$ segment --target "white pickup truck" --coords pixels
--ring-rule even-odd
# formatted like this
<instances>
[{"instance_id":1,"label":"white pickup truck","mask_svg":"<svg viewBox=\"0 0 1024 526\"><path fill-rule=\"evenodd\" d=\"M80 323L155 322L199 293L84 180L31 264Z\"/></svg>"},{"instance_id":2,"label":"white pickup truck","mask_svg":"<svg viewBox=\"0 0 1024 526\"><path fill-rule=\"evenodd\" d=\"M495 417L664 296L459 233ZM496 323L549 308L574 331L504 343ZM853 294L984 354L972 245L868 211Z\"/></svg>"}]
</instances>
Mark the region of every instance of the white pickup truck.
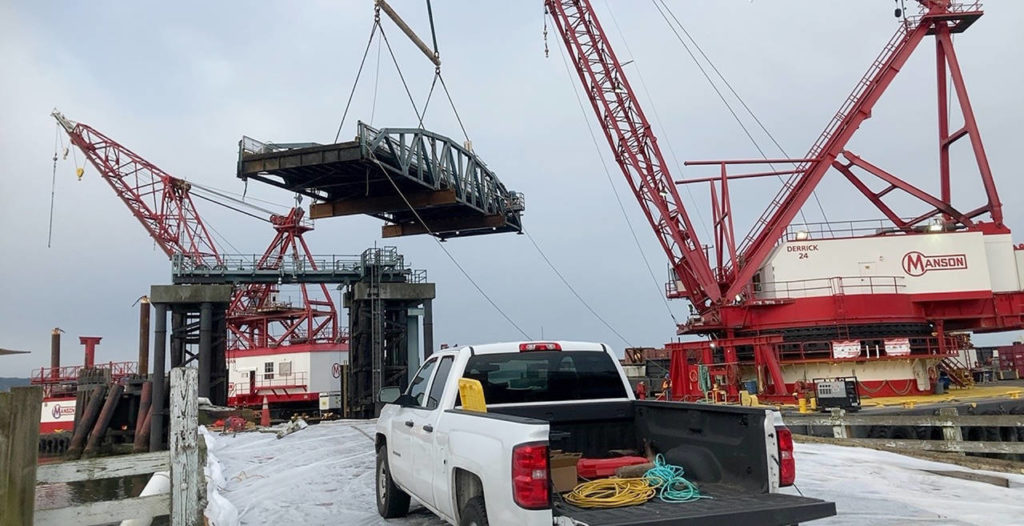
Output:
<instances>
[{"instance_id":1,"label":"white pickup truck","mask_svg":"<svg viewBox=\"0 0 1024 526\"><path fill-rule=\"evenodd\" d=\"M779 487L793 484L795 475L791 436L776 411L759 408L635 400L622 368L610 349L603 344L575 342L519 342L460 347L435 354L425 361L404 393L397 388L383 388L378 399L385 404L376 426L376 488L378 512L387 519L407 514L411 495L444 520L458 525L560 525L793 524L835 515L835 503L778 493ZM655 498L642 505L611 509L585 509L571 505L552 490L549 451L578 452L589 458L607 457L613 449L663 454L668 463L684 467L686 475L710 499L668 504ZM461 376L481 381L488 411L484 412L463 410L457 382Z\"/></svg>"}]
</instances>

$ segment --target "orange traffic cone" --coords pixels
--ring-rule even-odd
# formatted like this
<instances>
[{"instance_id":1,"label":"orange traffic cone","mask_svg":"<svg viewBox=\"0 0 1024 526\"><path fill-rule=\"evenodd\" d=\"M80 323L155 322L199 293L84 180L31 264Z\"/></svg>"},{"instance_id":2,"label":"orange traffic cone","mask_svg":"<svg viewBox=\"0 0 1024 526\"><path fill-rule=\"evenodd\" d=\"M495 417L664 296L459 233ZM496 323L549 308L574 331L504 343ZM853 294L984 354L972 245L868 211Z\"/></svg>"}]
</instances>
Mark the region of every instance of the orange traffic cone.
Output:
<instances>
[{"instance_id":1,"label":"orange traffic cone","mask_svg":"<svg viewBox=\"0 0 1024 526\"><path fill-rule=\"evenodd\" d=\"M260 425L266 427L270 425L270 415L268 406L268 402L266 396L264 396L261 414Z\"/></svg>"}]
</instances>

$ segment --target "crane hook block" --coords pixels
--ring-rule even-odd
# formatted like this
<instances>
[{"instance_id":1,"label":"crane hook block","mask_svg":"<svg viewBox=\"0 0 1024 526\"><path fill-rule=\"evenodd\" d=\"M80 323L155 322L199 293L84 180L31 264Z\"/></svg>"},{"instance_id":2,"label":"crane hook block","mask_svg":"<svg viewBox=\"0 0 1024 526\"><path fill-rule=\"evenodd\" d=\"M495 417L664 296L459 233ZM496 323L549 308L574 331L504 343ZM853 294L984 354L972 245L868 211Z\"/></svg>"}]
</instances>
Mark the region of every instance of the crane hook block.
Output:
<instances>
[{"instance_id":1,"label":"crane hook block","mask_svg":"<svg viewBox=\"0 0 1024 526\"><path fill-rule=\"evenodd\" d=\"M80 167L76 167L76 175L79 181L83 178L84 174L84 168Z\"/></svg>"}]
</instances>

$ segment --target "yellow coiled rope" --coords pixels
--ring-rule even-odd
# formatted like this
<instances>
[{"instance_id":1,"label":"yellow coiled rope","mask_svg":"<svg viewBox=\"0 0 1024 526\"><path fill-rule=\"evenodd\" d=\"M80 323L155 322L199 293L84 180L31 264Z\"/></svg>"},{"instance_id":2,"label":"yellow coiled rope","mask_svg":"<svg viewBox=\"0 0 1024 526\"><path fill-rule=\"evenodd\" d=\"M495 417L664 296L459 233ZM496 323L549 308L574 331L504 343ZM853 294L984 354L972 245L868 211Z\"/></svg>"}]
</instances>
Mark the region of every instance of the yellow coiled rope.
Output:
<instances>
[{"instance_id":1,"label":"yellow coiled rope","mask_svg":"<svg viewBox=\"0 0 1024 526\"><path fill-rule=\"evenodd\" d=\"M576 506L587 508L614 508L641 504L645 503L656 495L656 491L643 476L636 478L612 478L595 480L579 484L569 493L564 496L565 500Z\"/></svg>"},{"instance_id":2,"label":"yellow coiled rope","mask_svg":"<svg viewBox=\"0 0 1024 526\"><path fill-rule=\"evenodd\" d=\"M657 454L654 461L655 467L647 471L643 477L631 478L611 478L589 481L578 485L563 498L573 505L584 508L615 508L643 504L657 495L662 502L687 502L710 497L702 495L694 484L683 477L684 471L682 467L668 464L662 454Z\"/></svg>"}]
</instances>

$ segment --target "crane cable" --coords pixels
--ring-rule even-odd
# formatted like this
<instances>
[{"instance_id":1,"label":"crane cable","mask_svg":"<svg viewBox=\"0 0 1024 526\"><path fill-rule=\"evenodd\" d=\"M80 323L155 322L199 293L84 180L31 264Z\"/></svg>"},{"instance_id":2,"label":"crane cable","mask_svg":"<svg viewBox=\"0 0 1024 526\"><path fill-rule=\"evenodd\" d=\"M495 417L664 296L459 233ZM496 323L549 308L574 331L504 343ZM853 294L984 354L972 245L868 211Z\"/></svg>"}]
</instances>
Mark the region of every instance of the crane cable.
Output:
<instances>
[{"instance_id":1,"label":"crane cable","mask_svg":"<svg viewBox=\"0 0 1024 526\"><path fill-rule=\"evenodd\" d=\"M420 215L418 211L412 206L405 194L397 184L382 163L377 158L373 150L369 150L370 159L375 163L388 180L417 220L459 270L463 275L501 316L519 332L526 339L532 339L532 337L528 334L506 313L496 303L469 274L459 262L445 246L441 239L437 237Z\"/></svg>"},{"instance_id":2,"label":"crane cable","mask_svg":"<svg viewBox=\"0 0 1024 526\"><path fill-rule=\"evenodd\" d=\"M370 34L344 109L334 140L337 143L346 120L372 43L379 29L380 36L387 48L400 79L409 101L417 118L418 126L422 129L427 110L438 82L440 83L455 117L466 141L470 140L467 130L454 102L453 98L441 71L440 66L435 67L435 71L428 94L424 102L422 112L418 107L407 82L401 67L380 21L379 8L375 8L374 19ZM376 65L377 71L375 75L373 100L371 114L371 123L375 112L379 73L379 55L380 43L378 39L378 55ZM436 35L431 6L428 0L427 6L435 55L437 51Z\"/></svg>"},{"instance_id":3,"label":"crane cable","mask_svg":"<svg viewBox=\"0 0 1024 526\"><path fill-rule=\"evenodd\" d=\"M454 255L446 248L441 239L437 237L410 202L404 193L371 149L369 155L371 160L376 164L417 220L464 276L495 310L526 339L532 339L483 289L469 274ZM340 136L340 132L347 114L365 62L368 50L377 29L379 29L397 70L401 81L419 121L421 127L426 108L429 103L429 96L424 105L424 113L419 112L397 60L380 23L379 10L375 13L374 24L367 47L357 73L335 140ZM462 129L468 140L468 135L455 107L448 89L440 72L440 68L435 68L434 83L440 81ZM433 94L433 84L429 93Z\"/></svg>"},{"instance_id":4,"label":"crane cable","mask_svg":"<svg viewBox=\"0 0 1024 526\"><path fill-rule=\"evenodd\" d=\"M268 215L268 216L277 215L274 211L261 207L246 201L232 196L222 191L189 181L191 186L200 190L200 193L191 193L195 196L246 215L265 221L270 221L265 217L261 217L234 207L206 196L201 195L202 192L209 193L222 199L236 203L250 208ZM270 203L283 208L291 208L275 203Z\"/></svg>"},{"instance_id":5,"label":"crane cable","mask_svg":"<svg viewBox=\"0 0 1024 526\"><path fill-rule=\"evenodd\" d=\"M724 77L708 56L704 52L663 0L659 6L658 0L651 0L654 5L671 30L720 99L764 160L769 158L743 122L709 74L700 63L696 56L673 25L672 19L694 45L702 56L731 92L773 142L788 159L789 156L775 139ZM827 226L828 220L823 207L815 192L811 191ZM776 176L787 188L791 184L781 176ZM799 213L804 223L809 224L801 207ZM774 166L769 163L769 167L774 171ZM670 14L672 20L668 19Z\"/></svg>"},{"instance_id":6,"label":"crane cable","mask_svg":"<svg viewBox=\"0 0 1024 526\"><path fill-rule=\"evenodd\" d=\"M470 141L470 138L445 81L440 66L435 66L435 73L430 90L425 103L423 113L420 119L420 128L424 127L422 123L424 118L436 84L439 80L453 113L466 141ZM432 10L431 1L426 1L434 54L439 55L436 33Z\"/></svg>"},{"instance_id":7,"label":"crane cable","mask_svg":"<svg viewBox=\"0 0 1024 526\"><path fill-rule=\"evenodd\" d=\"M56 174L60 137L60 127L58 123L55 132L55 142L53 158L53 167L51 187L51 197L49 215L48 237L47 244L47 248L51 248L53 226L53 222L55 198Z\"/></svg>"},{"instance_id":8,"label":"crane cable","mask_svg":"<svg viewBox=\"0 0 1024 526\"><path fill-rule=\"evenodd\" d=\"M76 180L81 181L84 175L84 165L77 160L77 152L69 136L68 145L64 147L63 159L66 159L69 151L70 151L75 168ZM63 139L62 141L61 140L63 146Z\"/></svg>"},{"instance_id":9,"label":"crane cable","mask_svg":"<svg viewBox=\"0 0 1024 526\"><path fill-rule=\"evenodd\" d=\"M423 114L419 110L406 80L388 39L382 27L379 22L379 11L375 18L375 23L380 29L380 34L384 41L397 71L410 103L422 127ZM439 73L435 69L435 78ZM359 82L357 77L356 82ZM427 102L429 103L429 98ZM365 54L364 59L365 62Z\"/></svg>"},{"instance_id":10,"label":"crane cable","mask_svg":"<svg viewBox=\"0 0 1024 526\"><path fill-rule=\"evenodd\" d=\"M613 24L621 40L635 67L640 84L649 102L656 124L661 130L670 154L679 172L683 173L683 168L668 136L667 129L663 124L654 99L651 95L639 65L618 22L610 3L606 0L604 5L608 11ZM700 207L696 206L697 200L693 193L692 185L683 185L692 202L704 233L707 239L712 237L712 230Z\"/></svg>"},{"instance_id":11,"label":"crane cable","mask_svg":"<svg viewBox=\"0 0 1024 526\"><path fill-rule=\"evenodd\" d=\"M228 209L259 220L271 223L271 220L266 217L263 217L250 212L245 211L241 209L216 200L200 194L193 194L195 197Z\"/></svg>"},{"instance_id":12,"label":"crane cable","mask_svg":"<svg viewBox=\"0 0 1024 526\"><path fill-rule=\"evenodd\" d=\"M632 343L629 341L591 307L568 281L564 276L554 265L530 234L524 228L523 232L543 259L562 282L593 316L612 332L629 347L633 347Z\"/></svg>"},{"instance_id":13,"label":"crane cable","mask_svg":"<svg viewBox=\"0 0 1024 526\"><path fill-rule=\"evenodd\" d=\"M335 137L334 142L337 143L343 126L348 114L367 56L377 30L380 26L379 10L375 14L374 21L366 47L356 75L356 77L349 94L343 114Z\"/></svg>"},{"instance_id":14,"label":"crane cable","mask_svg":"<svg viewBox=\"0 0 1024 526\"><path fill-rule=\"evenodd\" d=\"M69 152L72 154L77 178L80 182L84 174L84 168L78 163L77 156L69 138L69 144L65 146L61 134L62 129L59 123L55 123L55 143L54 147L51 189L51 197L48 224L48 231L47 248L52 248L53 221L55 209L56 173L60 149L64 149L62 159L66 159Z\"/></svg>"},{"instance_id":15,"label":"crane cable","mask_svg":"<svg viewBox=\"0 0 1024 526\"><path fill-rule=\"evenodd\" d=\"M470 138L439 67L436 67L431 86L421 112L417 106L405 77L384 31L379 22L379 13L375 14L374 29L371 33L371 43L375 32L378 28L392 58L400 79L418 120L418 125L422 129L427 110L436 86L439 81L467 143ZM385 168L371 150L370 155L420 224L425 228L464 276L491 305L498 311L500 315L521 333L525 338L530 339L529 335L511 319L468 273L434 233L411 204ZM631 346L630 342L592 308L558 270L529 233L524 231L535 248L544 260L578 300L602 323L625 343ZM436 35L431 9L428 0L428 9L435 54L437 51ZM353 86L339 132L347 113L354 92L359 81L359 72ZM360 63L359 71L360 73L364 65ZM366 60L366 51L362 60ZM368 41L367 52L370 44Z\"/></svg>"},{"instance_id":16,"label":"crane cable","mask_svg":"<svg viewBox=\"0 0 1024 526\"><path fill-rule=\"evenodd\" d=\"M660 283L655 276L652 266L643 249L635 229L629 218L621 198L617 190L597 139L589 120L582 99L572 78L572 73L562 46L556 46L559 50L562 60L579 107L597 155L620 210L646 268L657 291L657 295L662 301L673 322L678 326L678 321L673 313Z\"/></svg>"},{"instance_id":17,"label":"crane cable","mask_svg":"<svg viewBox=\"0 0 1024 526\"><path fill-rule=\"evenodd\" d=\"M562 282L590 313L610 330L628 346L633 346L630 342L591 307L568 281L548 257L529 233L524 230L523 232L547 264L554 272ZM423 112L416 112L419 119L419 127L423 129L423 120L436 85L439 80L459 125L467 142L470 140L465 127L442 75L440 66L437 66L429 92L423 107ZM469 276L463 268L459 267L463 273L492 304L503 316L526 336L524 332L502 311L497 306ZM430 21L434 52L438 54L436 38L431 8L428 0L428 13L430 17ZM412 98L409 88L399 65L395 59L395 65L404 87L412 103ZM429 228L416 211L406 199L406 203L414 214L419 222L433 235ZM382 170L405 201L405 196L381 165ZM442 244L441 246L457 266L460 265ZM382 28L381 35L387 40ZM414 111L418 110L413 102Z\"/></svg>"},{"instance_id":18,"label":"crane cable","mask_svg":"<svg viewBox=\"0 0 1024 526\"><path fill-rule=\"evenodd\" d=\"M374 79L373 96L371 104L371 112L369 122L372 126L373 125L375 114L379 83L380 67L381 44L381 40L377 40L377 52L375 60L375 68Z\"/></svg>"},{"instance_id":19,"label":"crane cable","mask_svg":"<svg viewBox=\"0 0 1024 526\"><path fill-rule=\"evenodd\" d=\"M245 205L268 214L274 213L272 211L252 205L249 201L254 201L286 210L289 210L293 207L281 203L264 199L248 196L246 195L247 189L247 179L245 182L246 188L243 193L239 193L205 184L201 185L188 180L190 185L197 187L201 190L210 192L216 195L227 194L222 197Z\"/></svg>"},{"instance_id":20,"label":"crane cable","mask_svg":"<svg viewBox=\"0 0 1024 526\"><path fill-rule=\"evenodd\" d=\"M431 0L426 0L429 24L430 24L431 33L433 48L435 55L439 55L434 22L432 10Z\"/></svg>"}]
</instances>

